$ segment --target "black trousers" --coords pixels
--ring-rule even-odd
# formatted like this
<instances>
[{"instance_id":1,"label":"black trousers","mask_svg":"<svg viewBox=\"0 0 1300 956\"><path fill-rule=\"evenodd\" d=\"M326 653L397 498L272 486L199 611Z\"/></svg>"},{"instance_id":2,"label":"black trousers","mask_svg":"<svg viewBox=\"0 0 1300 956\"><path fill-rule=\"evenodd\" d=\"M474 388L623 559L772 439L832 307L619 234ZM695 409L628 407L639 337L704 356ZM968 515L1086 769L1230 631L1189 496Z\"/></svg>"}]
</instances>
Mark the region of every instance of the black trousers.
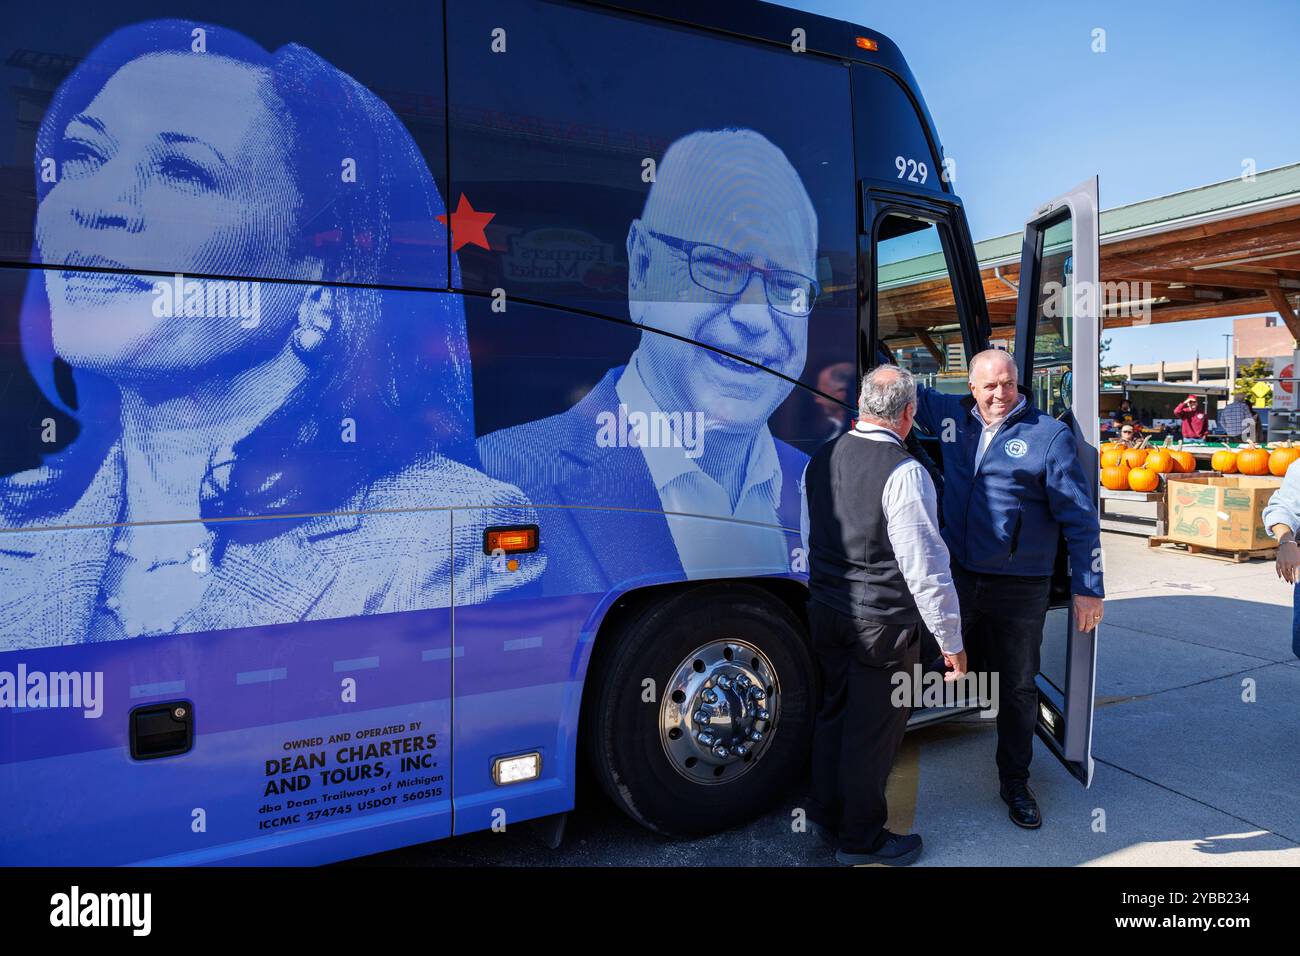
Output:
<instances>
[{"instance_id":1,"label":"black trousers","mask_svg":"<svg viewBox=\"0 0 1300 956\"><path fill-rule=\"evenodd\" d=\"M971 572L953 561L951 568L960 606L963 639L970 671L998 673L998 741L996 760L1001 785L1028 780L1038 708L1038 693L1035 679L1040 667L1040 650L1050 590L1050 576L1029 577Z\"/></svg>"},{"instance_id":2,"label":"black trousers","mask_svg":"<svg viewBox=\"0 0 1300 956\"><path fill-rule=\"evenodd\" d=\"M919 659L919 624L901 627L845 615L810 599L808 606L814 655L822 675L822 698L815 726L812 753L814 803L808 814L817 822L837 833L842 849L872 851L887 822L886 781L906 728L911 706L894 706L892 675L901 670L910 676Z\"/></svg>"}]
</instances>

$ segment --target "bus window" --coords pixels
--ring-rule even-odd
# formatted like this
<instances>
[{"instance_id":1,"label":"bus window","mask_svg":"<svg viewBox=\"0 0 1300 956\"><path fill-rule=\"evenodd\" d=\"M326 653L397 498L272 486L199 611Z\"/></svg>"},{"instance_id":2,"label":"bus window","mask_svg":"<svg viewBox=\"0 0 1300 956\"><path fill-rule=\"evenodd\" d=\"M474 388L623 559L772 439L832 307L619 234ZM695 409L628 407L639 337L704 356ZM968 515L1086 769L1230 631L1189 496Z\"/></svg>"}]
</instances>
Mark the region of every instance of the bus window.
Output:
<instances>
[{"instance_id":1,"label":"bus window","mask_svg":"<svg viewBox=\"0 0 1300 956\"><path fill-rule=\"evenodd\" d=\"M1047 226L1042 235L1043 248L1035 314L1036 330L1034 341L1032 388L1035 404L1045 412L1059 418L1072 408L1073 362L1073 291L1072 222L1067 209L1061 219Z\"/></svg>"},{"instance_id":2,"label":"bus window","mask_svg":"<svg viewBox=\"0 0 1300 956\"><path fill-rule=\"evenodd\" d=\"M878 223L876 235L877 305L876 342L886 348L897 364L912 371L922 382L943 391L965 394L966 356L959 313L954 294L952 273L937 223L900 214L889 214Z\"/></svg>"},{"instance_id":3,"label":"bus window","mask_svg":"<svg viewBox=\"0 0 1300 956\"><path fill-rule=\"evenodd\" d=\"M932 149L915 106L901 85L882 70L856 64L852 69L854 105L857 111L856 126L856 159L859 178L899 188L937 192L949 191L942 166Z\"/></svg>"},{"instance_id":4,"label":"bus window","mask_svg":"<svg viewBox=\"0 0 1300 956\"><path fill-rule=\"evenodd\" d=\"M653 328L710 346L816 388L828 368L855 355L856 247L852 126L821 118L851 115L849 73L842 64L744 41L567 4L507 1L448 6L451 194L488 219L483 235L467 232L453 239L465 289L574 309ZM761 300L765 291L770 314L731 307ZM494 30L505 36L493 49Z\"/></svg>"}]
</instances>

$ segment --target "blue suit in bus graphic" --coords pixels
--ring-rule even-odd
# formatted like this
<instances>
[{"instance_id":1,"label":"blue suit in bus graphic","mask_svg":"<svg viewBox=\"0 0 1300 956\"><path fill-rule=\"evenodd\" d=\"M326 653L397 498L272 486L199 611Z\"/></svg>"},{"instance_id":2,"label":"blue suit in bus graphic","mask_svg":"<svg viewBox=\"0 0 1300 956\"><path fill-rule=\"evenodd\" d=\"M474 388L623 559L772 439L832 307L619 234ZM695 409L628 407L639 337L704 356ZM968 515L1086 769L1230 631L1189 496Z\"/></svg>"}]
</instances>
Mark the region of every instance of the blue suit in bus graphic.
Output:
<instances>
[{"instance_id":1,"label":"blue suit in bus graphic","mask_svg":"<svg viewBox=\"0 0 1300 956\"><path fill-rule=\"evenodd\" d=\"M75 438L55 445L40 467L0 479L0 650L448 606L453 573L458 604L481 601L537 578L544 564L539 555L512 574L497 573L481 547L483 526L536 520L520 490L481 473L473 440L469 361L462 302L457 296L324 284L329 282L447 284L443 199L414 141L386 103L301 45L288 45L272 54L232 31L206 26L206 52L191 50L193 22L155 21L118 30L98 46L58 89L37 135L36 261L62 267L32 270L20 320L24 358L47 398L75 420ZM184 273L297 279L297 284L187 278ZM171 278L129 275L128 266L182 274ZM472 509L458 514L453 568L451 505ZM72 369L72 386L54 376L58 361ZM53 158L57 177L39 175Z\"/></svg>"},{"instance_id":2,"label":"blue suit in bus graphic","mask_svg":"<svg viewBox=\"0 0 1300 956\"><path fill-rule=\"evenodd\" d=\"M564 413L486 435L478 444L487 473L517 486L540 508L548 593L599 591L644 573L692 577L789 572L792 555L783 529L799 528L798 484L808 456L772 436L767 420L789 394L805 363L809 314L816 296L817 217L801 179L781 150L756 131L736 128L695 132L674 142L663 157L640 218L632 222L627 238L629 315L644 331L627 364L610 370L582 401ZM654 517L610 509L638 509Z\"/></svg>"}]
</instances>

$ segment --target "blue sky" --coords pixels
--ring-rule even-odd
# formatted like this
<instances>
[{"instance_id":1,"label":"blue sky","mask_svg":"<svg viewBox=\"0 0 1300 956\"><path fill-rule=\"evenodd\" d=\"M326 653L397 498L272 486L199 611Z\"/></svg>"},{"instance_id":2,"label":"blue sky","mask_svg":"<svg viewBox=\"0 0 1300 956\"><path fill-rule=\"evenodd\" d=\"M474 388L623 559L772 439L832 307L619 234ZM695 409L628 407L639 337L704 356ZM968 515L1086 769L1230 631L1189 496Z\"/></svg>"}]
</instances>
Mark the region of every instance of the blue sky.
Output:
<instances>
[{"instance_id":1,"label":"blue sky","mask_svg":"<svg viewBox=\"0 0 1300 956\"><path fill-rule=\"evenodd\" d=\"M1065 3L919 0L886 4L849 0L783 0L787 5L873 27L898 43L917 77L947 153L957 161L957 184L976 240L1018 231L1035 206L1097 173L1103 209L1241 175L1243 159L1254 159L1258 171L1300 161L1300 76L1295 51L1300 35L1300 3L1290 0L1225 5L1201 0ZM1222 355L1231 318L1107 332L1113 343L1107 361L1121 363ZM1105 29L1106 53L1092 52L1094 28Z\"/></svg>"}]
</instances>

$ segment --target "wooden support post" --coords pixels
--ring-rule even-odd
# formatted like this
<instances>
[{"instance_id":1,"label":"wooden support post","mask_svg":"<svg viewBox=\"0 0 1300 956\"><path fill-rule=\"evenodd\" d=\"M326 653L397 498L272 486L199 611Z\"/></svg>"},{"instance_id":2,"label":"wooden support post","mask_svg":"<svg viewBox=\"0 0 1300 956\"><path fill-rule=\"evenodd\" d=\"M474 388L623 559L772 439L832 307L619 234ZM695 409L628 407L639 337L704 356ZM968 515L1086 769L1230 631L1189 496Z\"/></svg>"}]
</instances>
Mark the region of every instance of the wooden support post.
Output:
<instances>
[{"instance_id":1,"label":"wooden support post","mask_svg":"<svg viewBox=\"0 0 1300 956\"><path fill-rule=\"evenodd\" d=\"M1287 298L1280 288L1270 288L1268 292L1270 300L1282 317L1293 338L1300 340L1300 320Z\"/></svg>"}]
</instances>

